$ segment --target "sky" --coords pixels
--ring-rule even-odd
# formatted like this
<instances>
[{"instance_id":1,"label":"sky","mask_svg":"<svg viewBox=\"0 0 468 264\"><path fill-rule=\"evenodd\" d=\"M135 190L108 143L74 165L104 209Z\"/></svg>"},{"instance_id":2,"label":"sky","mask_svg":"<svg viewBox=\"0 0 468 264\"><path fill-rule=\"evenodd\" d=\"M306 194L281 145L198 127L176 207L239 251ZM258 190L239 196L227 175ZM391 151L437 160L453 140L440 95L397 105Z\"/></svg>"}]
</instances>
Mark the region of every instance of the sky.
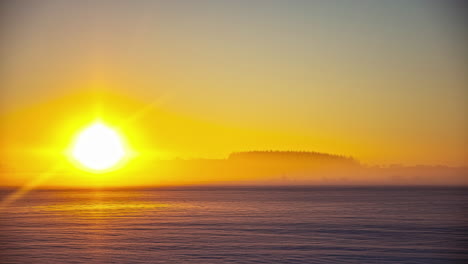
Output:
<instances>
[{"instance_id":1,"label":"sky","mask_svg":"<svg viewBox=\"0 0 468 264\"><path fill-rule=\"evenodd\" d=\"M145 145L173 157L223 158L233 151L264 149L293 150L307 150L350 155L367 164L416 164L468 166L468 125L466 61L464 48L466 44L465 23L455 1L264 1L260 0L220 1L3 1L1 27L0 113L4 119L2 126L6 140L44 147L58 130L54 130L68 120L80 119L80 114L87 113L94 97L84 95L79 91L104 90L120 99L110 116L129 116L149 105L153 106L133 129L144 136ZM32 131L39 131L40 136L31 136ZM44 119L37 118L39 112Z\"/></svg>"}]
</instances>

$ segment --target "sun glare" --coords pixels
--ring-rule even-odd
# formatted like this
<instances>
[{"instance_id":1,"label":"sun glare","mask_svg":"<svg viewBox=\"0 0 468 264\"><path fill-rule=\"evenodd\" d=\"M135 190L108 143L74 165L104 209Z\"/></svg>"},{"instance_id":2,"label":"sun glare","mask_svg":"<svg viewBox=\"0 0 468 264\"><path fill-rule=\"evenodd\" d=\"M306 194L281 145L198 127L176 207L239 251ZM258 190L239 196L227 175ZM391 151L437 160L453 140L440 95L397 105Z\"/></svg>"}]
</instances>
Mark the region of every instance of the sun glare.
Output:
<instances>
[{"instance_id":1,"label":"sun glare","mask_svg":"<svg viewBox=\"0 0 468 264\"><path fill-rule=\"evenodd\" d=\"M122 139L116 131L102 123L96 123L83 130L77 137L72 149L72 157L87 169L94 171L105 171L113 168L125 157L126 153Z\"/></svg>"}]
</instances>

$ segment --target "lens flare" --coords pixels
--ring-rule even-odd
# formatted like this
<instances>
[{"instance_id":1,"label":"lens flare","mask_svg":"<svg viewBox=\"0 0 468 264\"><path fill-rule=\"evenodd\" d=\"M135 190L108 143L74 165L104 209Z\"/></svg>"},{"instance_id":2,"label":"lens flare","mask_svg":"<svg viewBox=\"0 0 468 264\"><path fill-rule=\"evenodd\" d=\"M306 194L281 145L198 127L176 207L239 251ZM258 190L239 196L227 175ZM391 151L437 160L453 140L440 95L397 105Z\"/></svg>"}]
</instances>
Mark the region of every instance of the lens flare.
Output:
<instances>
[{"instance_id":1,"label":"lens flare","mask_svg":"<svg viewBox=\"0 0 468 264\"><path fill-rule=\"evenodd\" d=\"M95 171L103 171L108 170L116 166L126 155L125 147L121 138L117 132L111 128L101 123L95 123L81 132L77 137L71 153L73 158L86 168Z\"/></svg>"}]
</instances>

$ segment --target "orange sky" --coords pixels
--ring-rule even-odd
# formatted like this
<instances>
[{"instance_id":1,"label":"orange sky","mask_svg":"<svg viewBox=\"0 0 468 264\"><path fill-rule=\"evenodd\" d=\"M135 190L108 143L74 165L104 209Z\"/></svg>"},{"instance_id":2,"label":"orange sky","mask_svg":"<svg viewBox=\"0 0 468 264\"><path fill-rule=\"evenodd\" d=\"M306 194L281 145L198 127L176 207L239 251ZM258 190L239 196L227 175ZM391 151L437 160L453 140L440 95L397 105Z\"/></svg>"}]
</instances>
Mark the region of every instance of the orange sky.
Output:
<instances>
[{"instance_id":1,"label":"orange sky","mask_svg":"<svg viewBox=\"0 0 468 264\"><path fill-rule=\"evenodd\" d=\"M98 115L109 123L123 126L127 138L134 148L153 158L224 158L233 151L274 149L279 150L308 150L354 156L365 164L416 164L468 166L468 114L466 102L463 23L451 7L431 2L358 3L337 5L332 1L300 2L293 6L274 1L266 7L261 1L205 2L198 4L156 1L126 2L112 3L104 0L97 3L41 1L38 5L9 3L4 10L2 44L0 131L4 167L31 166L46 167L55 160L54 156L68 146L74 134Z\"/></svg>"}]
</instances>

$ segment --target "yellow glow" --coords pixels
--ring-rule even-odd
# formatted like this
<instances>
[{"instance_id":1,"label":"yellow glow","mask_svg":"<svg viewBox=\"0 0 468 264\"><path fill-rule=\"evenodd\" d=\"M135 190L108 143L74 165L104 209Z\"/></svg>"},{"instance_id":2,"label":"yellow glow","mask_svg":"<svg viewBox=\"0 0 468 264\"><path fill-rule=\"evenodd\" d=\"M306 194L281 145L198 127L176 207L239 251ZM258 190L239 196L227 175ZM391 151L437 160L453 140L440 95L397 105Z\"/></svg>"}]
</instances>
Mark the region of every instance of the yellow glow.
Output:
<instances>
[{"instance_id":1,"label":"yellow glow","mask_svg":"<svg viewBox=\"0 0 468 264\"><path fill-rule=\"evenodd\" d=\"M101 123L95 123L81 132L78 136L72 149L72 157L86 168L95 171L105 171L111 169L121 162L126 155L125 147L121 138L117 132L111 128Z\"/></svg>"}]
</instances>

